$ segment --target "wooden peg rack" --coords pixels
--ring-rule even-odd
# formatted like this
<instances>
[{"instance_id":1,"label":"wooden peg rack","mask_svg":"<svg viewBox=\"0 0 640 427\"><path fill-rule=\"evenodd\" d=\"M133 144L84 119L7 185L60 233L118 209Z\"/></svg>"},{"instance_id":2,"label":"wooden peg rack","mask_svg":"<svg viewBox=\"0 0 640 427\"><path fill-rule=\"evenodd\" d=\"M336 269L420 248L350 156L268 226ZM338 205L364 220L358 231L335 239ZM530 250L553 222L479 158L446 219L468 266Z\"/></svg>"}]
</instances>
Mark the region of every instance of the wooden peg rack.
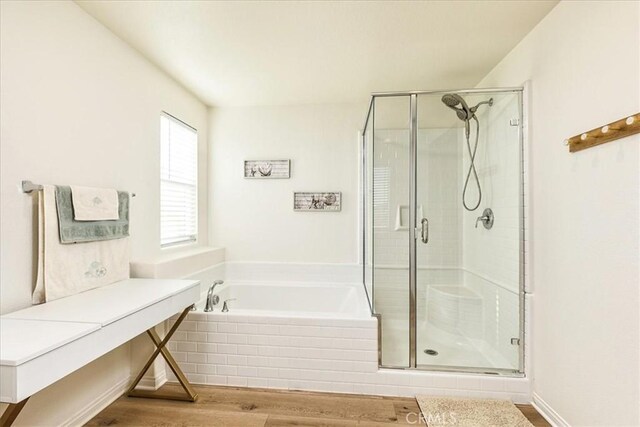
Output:
<instances>
[{"instance_id":1,"label":"wooden peg rack","mask_svg":"<svg viewBox=\"0 0 640 427\"><path fill-rule=\"evenodd\" d=\"M572 153L629 136L635 134L640 133L640 112L622 119L606 125L572 137L565 141Z\"/></svg>"}]
</instances>

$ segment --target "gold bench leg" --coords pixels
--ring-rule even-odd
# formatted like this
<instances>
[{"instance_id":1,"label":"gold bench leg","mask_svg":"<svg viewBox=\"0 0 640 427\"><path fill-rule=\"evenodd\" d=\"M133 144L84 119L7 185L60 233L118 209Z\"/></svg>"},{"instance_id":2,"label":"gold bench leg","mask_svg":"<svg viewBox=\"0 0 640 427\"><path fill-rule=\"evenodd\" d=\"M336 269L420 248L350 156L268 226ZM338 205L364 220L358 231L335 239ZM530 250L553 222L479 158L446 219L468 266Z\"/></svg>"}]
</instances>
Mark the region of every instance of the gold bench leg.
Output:
<instances>
[{"instance_id":1,"label":"gold bench leg","mask_svg":"<svg viewBox=\"0 0 640 427\"><path fill-rule=\"evenodd\" d=\"M126 394L130 397L137 397L176 400L195 402L197 398L197 394L167 348L166 345L191 309L189 305L181 314L175 323L163 339L161 339L153 328L146 331L156 347L153 353L128 390ZM138 384L159 354L163 354L162 355L185 391L186 395L144 390L137 390L135 389Z\"/></svg>"},{"instance_id":2,"label":"gold bench leg","mask_svg":"<svg viewBox=\"0 0 640 427\"><path fill-rule=\"evenodd\" d=\"M29 399L28 397L20 402L15 404L10 404L3 413L0 419L0 427L7 427L11 426Z\"/></svg>"}]
</instances>

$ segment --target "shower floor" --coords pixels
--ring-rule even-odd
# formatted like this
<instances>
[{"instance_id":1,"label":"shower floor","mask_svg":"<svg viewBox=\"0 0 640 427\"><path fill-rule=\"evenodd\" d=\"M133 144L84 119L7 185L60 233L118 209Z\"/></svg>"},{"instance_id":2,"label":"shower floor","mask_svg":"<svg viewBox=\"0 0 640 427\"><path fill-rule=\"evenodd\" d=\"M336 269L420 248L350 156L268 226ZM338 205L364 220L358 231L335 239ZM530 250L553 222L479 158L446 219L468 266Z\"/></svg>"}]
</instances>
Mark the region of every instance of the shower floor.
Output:
<instances>
[{"instance_id":1,"label":"shower floor","mask_svg":"<svg viewBox=\"0 0 640 427\"><path fill-rule=\"evenodd\" d=\"M479 340L472 340L463 336L445 332L425 321L418 324L417 357L417 365L422 366L460 368L512 369L512 365L491 348ZM392 367L408 366L409 354L409 338L408 321L404 319L387 319L383 318L382 335L382 365ZM430 355L423 352L428 349L437 351L437 355Z\"/></svg>"}]
</instances>

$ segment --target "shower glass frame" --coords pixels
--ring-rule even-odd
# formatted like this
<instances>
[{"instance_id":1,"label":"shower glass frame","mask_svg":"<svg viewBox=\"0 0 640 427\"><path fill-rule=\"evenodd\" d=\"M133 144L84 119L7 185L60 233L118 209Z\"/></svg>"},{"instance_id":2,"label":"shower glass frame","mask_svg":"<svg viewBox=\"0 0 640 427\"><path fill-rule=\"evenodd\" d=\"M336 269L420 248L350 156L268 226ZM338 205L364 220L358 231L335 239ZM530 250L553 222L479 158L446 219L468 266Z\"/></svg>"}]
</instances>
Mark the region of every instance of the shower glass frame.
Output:
<instances>
[{"instance_id":1,"label":"shower glass frame","mask_svg":"<svg viewBox=\"0 0 640 427\"><path fill-rule=\"evenodd\" d=\"M360 134L361 144L361 203L363 283L372 315L378 318L378 364L381 369L420 370L488 374L517 377L525 377L525 297L527 293L525 287L525 182L524 178L525 120L525 87L407 91L393 92L372 92L363 128ZM418 128L418 95L443 95L448 93L454 93L463 95L517 93L519 106L518 129L519 199L518 203L519 213L518 224L519 246L518 322L519 339L518 346L518 369L438 366L432 365L426 366L417 364L417 261L416 257L417 247L417 150ZM382 364L382 328L381 315L375 312L375 276L374 245L372 229L374 212L369 212L370 208L369 178L368 173L370 159L368 155L368 136L373 146L375 134L375 100L383 97L407 97L409 101L409 149L410 153L409 174L409 290L409 366L390 366ZM371 290L367 286L367 279L371 284Z\"/></svg>"}]
</instances>

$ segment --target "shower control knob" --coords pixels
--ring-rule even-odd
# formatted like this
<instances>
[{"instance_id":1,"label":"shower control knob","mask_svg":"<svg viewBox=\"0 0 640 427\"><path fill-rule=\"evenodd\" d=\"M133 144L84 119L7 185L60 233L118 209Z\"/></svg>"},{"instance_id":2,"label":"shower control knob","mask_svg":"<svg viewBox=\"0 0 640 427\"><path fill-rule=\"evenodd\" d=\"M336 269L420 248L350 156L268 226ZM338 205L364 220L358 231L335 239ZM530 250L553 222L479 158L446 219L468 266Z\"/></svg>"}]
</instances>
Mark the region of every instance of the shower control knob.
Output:
<instances>
[{"instance_id":1,"label":"shower control knob","mask_svg":"<svg viewBox=\"0 0 640 427\"><path fill-rule=\"evenodd\" d=\"M490 208L486 208L483 212L482 216L481 216L476 219L475 227L477 229L479 221L483 223L484 228L488 230L491 229L494 223L494 215L491 209Z\"/></svg>"}]
</instances>

